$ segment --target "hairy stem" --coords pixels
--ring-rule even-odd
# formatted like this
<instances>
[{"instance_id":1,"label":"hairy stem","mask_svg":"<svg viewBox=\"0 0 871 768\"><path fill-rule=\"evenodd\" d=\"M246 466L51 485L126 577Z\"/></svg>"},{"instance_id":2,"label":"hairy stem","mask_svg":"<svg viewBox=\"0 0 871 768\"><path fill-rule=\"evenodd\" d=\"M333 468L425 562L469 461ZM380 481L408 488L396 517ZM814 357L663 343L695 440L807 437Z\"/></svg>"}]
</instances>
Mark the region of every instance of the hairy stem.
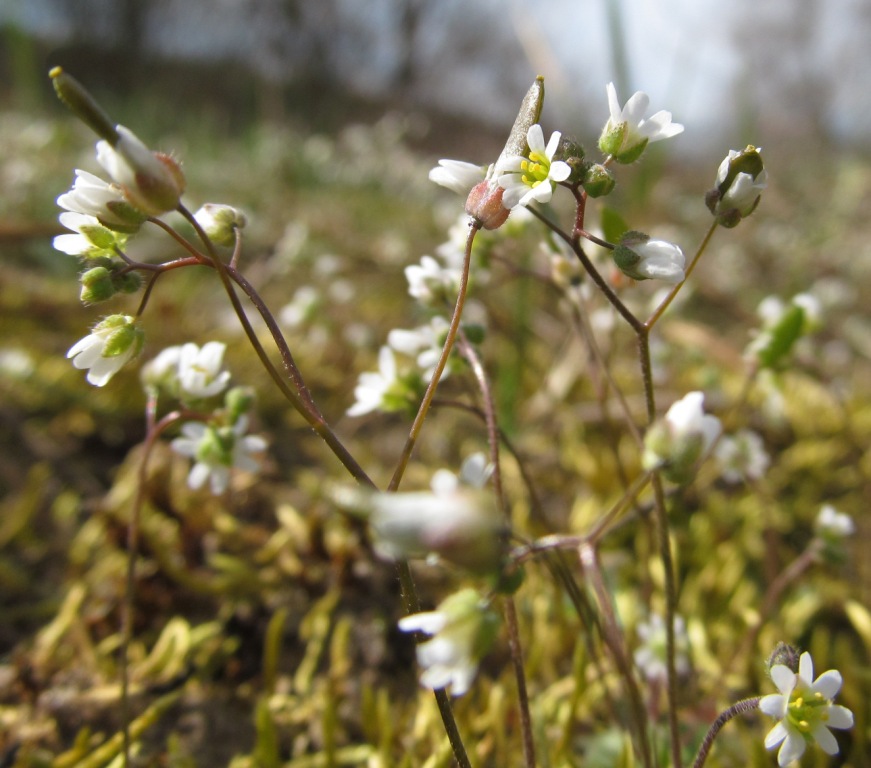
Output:
<instances>
[{"instance_id":1,"label":"hairy stem","mask_svg":"<svg viewBox=\"0 0 871 768\"><path fill-rule=\"evenodd\" d=\"M739 701L721 713L711 726L700 746L692 767L693 768L702 768L707 758L715 740L719 732L725 724L738 715L744 713L752 711L758 708L760 697L752 697Z\"/></svg>"}]
</instances>

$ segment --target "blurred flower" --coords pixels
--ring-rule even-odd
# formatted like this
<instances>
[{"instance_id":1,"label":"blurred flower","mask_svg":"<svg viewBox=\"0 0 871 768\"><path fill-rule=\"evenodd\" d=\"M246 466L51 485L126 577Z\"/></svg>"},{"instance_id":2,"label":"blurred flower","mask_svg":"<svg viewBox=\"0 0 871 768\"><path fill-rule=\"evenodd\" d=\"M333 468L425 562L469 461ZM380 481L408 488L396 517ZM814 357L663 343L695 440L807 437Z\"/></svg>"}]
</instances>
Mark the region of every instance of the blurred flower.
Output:
<instances>
[{"instance_id":1,"label":"blurred flower","mask_svg":"<svg viewBox=\"0 0 871 768\"><path fill-rule=\"evenodd\" d=\"M178 363L178 378L181 392L198 399L211 397L220 393L226 388L230 378L230 373L222 368L223 357L226 347L222 342L212 341L200 347L193 343L186 343L181 348Z\"/></svg>"},{"instance_id":2,"label":"blurred flower","mask_svg":"<svg viewBox=\"0 0 871 768\"><path fill-rule=\"evenodd\" d=\"M435 611L419 613L402 618L398 623L401 631L408 632L421 631L433 638L417 646L416 652L419 665L424 668L420 680L422 685L433 690L438 690L451 686L451 695L460 696L467 692L476 674L479 663L494 642L499 624L499 615L472 589L465 589L446 598Z\"/></svg>"},{"instance_id":3,"label":"blurred flower","mask_svg":"<svg viewBox=\"0 0 871 768\"><path fill-rule=\"evenodd\" d=\"M264 451L267 443L261 436L245 434L248 427L248 418L243 415L238 418L233 426L220 426L198 422L187 422L182 427L182 435L172 441L171 446L180 455L194 458L195 462L188 476L188 486L195 490L201 488L208 480L212 494L219 495L228 489L231 469L254 472L259 469L259 463L250 455Z\"/></svg>"},{"instance_id":4,"label":"blurred flower","mask_svg":"<svg viewBox=\"0 0 871 768\"><path fill-rule=\"evenodd\" d=\"M121 188L83 170L75 169L76 177L73 188L57 198L57 204L68 211L94 217L103 225L115 231L127 233L135 233L146 219L145 215L131 206L123 196Z\"/></svg>"},{"instance_id":5,"label":"blurred flower","mask_svg":"<svg viewBox=\"0 0 871 768\"><path fill-rule=\"evenodd\" d=\"M179 392L178 369L182 348L179 344L165 348L155 357L143 365L140 374L143 385L147 388L162 388L177 398Z\"/></svg>"},{"instance_id":6,"label":"blurred flower","mask_svg":"<svg viewBox=\"0 0 871 768\"><path fill-rule=\"evenodd\" d=\"M630 232L622 238L620 243L612 253L616 265L628 276L636 280L659 279L672 284L678 284L685 279L685 257L680 247L667 241L650 239L647 235L639 232Z\"/></svg>"},{"instance_id":7,"label":"blurred flower","mask_svg":"<svg viewBox=\"0 0 871 768\"><path fill-rule=\"evenodd\" d=\"M554 132L546 146L541 125L534 124L527 130L528 156L510 155L500 160L496 168L499 185L505 190L502 199L503 205L507 208L524 207L533 202L546 203L551 199L556 183L564 181L570 176L571 168L561 160L554 161L553 157L559 146L561 136L560 132Z\"/></svg>"},{"instance_id":8,"label":"blurred flower","mask_svg":"<svg viewBox=\"0 0 871 768\"><path fill-rule=\"evenodd\" d=\"M824 504L819 511L814 524L817 535L825 538L842 539L851 536L855 531L855 524L850 515L840 512L834 507L828 504Z\"/></svg>"},{"instance_id":9,"label":"blurred flower","mask_svg":"<svg viewBox=\"0 0 871 768\"><path fill-rule=\"evenodd\" d=\"M785 303L775 296L766 297L759 305L758 313L762 319L762 327L747 348L744 356L761 368L775 368L787 358L800 338L816 329L820 323L821 309L818 301L811 294L801 293L793 296L789 303Z\"/></svg>"},{"instance_id":10,"label":"blurred flower","mask_svg":"<svg viewBox=\"0 0 871 768\"><path fill-rule=\"evenodd\" d=\"M414 329L394 329L389 332L387 341L389 346L393 349L415 359L418 366L422 371L423 379L427 382L431 379L442 352L449 328L449 322L442 316L434 316L428 324ZM446 366L442 378L446 378L449 373L450 366Z\"/></svg>"},{"instance_id":11,"label":"blurred flower","mask_svg":"<svg viewBox=\"0 0 871 768\"><path fill-rule=\"evenodd\" d=\"M714 188L707 193L705 200L707 206L720 225L731 229L754 211L767 184L767 172L764 168L760 153L762 149L751 146L742 151L730 150L726 158L720 163Z\"/></svg>"},{"instance_id":12,"label":"blurred flower","mask_svg":"<svg viewBox=\"0 0 871 768\"><path fill-rule=\"evenodd\" d=\"M640 623L637 629L640 644L634 653L635 664L649 681L664 681L667 677L667 640L664 619L658 614L651 614L649 621ZM690 671L689 658L689 642L683 617L675 615L674 619L675 641L675 664L678 675L685 675Z\"/></svg>"},{"instance_id":13,"label":"blurred flower","mask_svg":"<svg viewBox=\"0 0 871 768\"><path fill-rule=\"evenodd\" d=\"M241 211L228 205L220 204L206 203L194 214L194 218L203 229L208 238L218 245L228 246L235 244L236 230L241 229L246 225L246 217Z\"/></svg>"},{"instance_id":14,"label":"blurred flower","mask_svg":"<svg viewBox=\"0 0 871 768\"><path fill-rule=\"evenodd\" d=\"M145 336L133 317L124 315L113 315L106 318L95 326L91 334L77 342L67 353L76 369L88 369L87 380L95 386L102 387L130 360L140 352Z\"/></svg>"},{"instance_id":15,"label":"blurred flower","mask_svg":"<svg viewBox=\"0 0 871 768\"><path fill-rule=\"evenodd\" d=\"M837 670L829 670L813 681L813 662L810 654L805 652L800 656L798 673L786 666L778 664L771 667L770 676L780 693L767 695L761 698L758 709L780 721L767 733L764 744L767 749L773 749L782 743L778 755L778 766L785 766L803 755L807 745L816 742L829 755L837 754L839 750L837 742L829 729L847 729L853 726L853 714L848 708L831 703L842 686L842 676Z\"/></svg>"},{"instance_id":16,"label":"blurred flower","mask_svg":"<svg viewBox=\"0 0 871 768\"><path fill-rule=\"evenodd\" d=\"M758 480L762 478L767 470L770 463L770 459L766 451L761 437L756 433L750 430L741 430L732 436L726 435L721 438L715 449L715 456L721 467L722 476L725 481L732 483L737 483L743 480Z\"/></svg>"},{"instance_id":17,"label":"blurred flower","mask_svg":"<svg viewBox=\"0 0 871 768\"><path fill-rule=\"evenodd\" d=\"M379 370L375 372L365 372L360 374L354 393L356 401L347 411L347 415L354 417L378 410L390 412L404 409L409 401L408 395L411 391L408 382L400 375L393 350L385 345L379 351Z\"/></svg>"},{"instance_id":18,"label":"blurred flower","mask_svg":"<svg viewBox=\"0 0 871 768\"><path fill-rule=\"evenodd\" d=\"M645 469L650 470L660 469L663 476L675 483L684 484L690 481L694 475L697 464L705 455L722 430L720 421L714 416L705 414L703 410L704 394L697 391L689 393L670 407L664 418L656 421L650 428L645 436L642 462Z\"/></svg>"},{"instance_id":19,"label":"blurred flower","mask_svg":"<svg viewBox=\"0 0 871 768\"><path fill-rule=\"evenodd\" d=\"M165 154L152 152L132 131L118 124L115 128L118 138L114 145L105 140L97 142L97 160L113 180L122 188L125 198L138 210L149 215L159 215L177 208L185 185L184 177L178 164Z\"/></svg>"},{"instance_id":20,"label":"blurred flower","mask_svg":"<svg viewBox=\"0 0 871 768\"><path fill-rule=\"evenodd\" d=\"M678 135L684 130L683 125L671 122L671 112L659 111L647 120L643 118L649 104L648 94L639 91L632 95L621 110L614 83L608 83L606 87L609 105L610 117L605 126L599 140L599 148L606 155L612 156L619 163L631 163L638 159L648 144Z\"/></svg>"},{"instance_id":21,"label":"blurred flower","mask_svg":"<svg viewBox=\"0 0 871 768\"><path fill-rule=\"evenodd\" d=\"M406 266L404 271L409 287L409 294L416 299L423 305L429 307L442 307L456 298L460 282L460 273L458 269L448 266L444 266L431 256L424 254L419 264Z\"/></svg>"}]
</instances>

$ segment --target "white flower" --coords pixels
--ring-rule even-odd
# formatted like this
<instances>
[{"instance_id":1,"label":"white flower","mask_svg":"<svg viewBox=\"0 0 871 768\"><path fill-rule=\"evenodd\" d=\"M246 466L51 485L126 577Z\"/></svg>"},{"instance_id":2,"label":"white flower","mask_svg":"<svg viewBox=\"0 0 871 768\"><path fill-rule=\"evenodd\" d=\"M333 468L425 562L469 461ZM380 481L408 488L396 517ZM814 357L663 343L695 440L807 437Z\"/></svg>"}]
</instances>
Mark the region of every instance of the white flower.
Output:
<instances>
[{"instance_id":1,"label":"white flower","mask_svg":"<svg viewBox=\"0 0 871 768\"><path fill-rule=\"evenodd\" d=\"M65 210L94 217L101 223L111 228L126 232L135 232L144 220L145 216L131 207L124 198L121 188L83 170L75 169L76 178L72 189L57 198L57 204Z\"/></svg>"},{"instance_id":2,"label":"white flower","mask_svg":"<svg viewBox=\"0 0 871 768\"><path fill-rule=\"evenodd\" d=\"M566 180L572 171L564 161L553 161L553 157L559 146L561 136L560 132L554 132L546 146L541 125L533 124L527 132L527 142L529 146L528 157L514 155L501 159L496 169L500 186L505 190L502 199L503 206L511 210L518 206L524 207L533 202L545 203L551 199L556 183Z\"/></svg>"},{"instance_id":3,"label":"white flower","mask_svg":"<svg viewBox=\"0 0 871 768\"><path fill-rule=\"evenodd\" d=\"M684 130L683 125L672 122L670 112L660 111L646 120L644 116L649 104L649 98L646 93L639 91L633 94L621 110L614 83L608 83L606 87L609 105L610 117L599 140L599 147L604 154L613 156L618 162L629 163L638 158L648 144L678 135Z\"/></svg>"},{"instance_id":4,"label":"white flower","mask_svg":"<svg viewBox=\"0 0 871 768\"><path fill-rule=\"evenodd\" d=\"M429 175L430 180L459 194L467 195L471 189L487 177L489 170L488 166L482 166L462 161L446 159L438 160L438 166L430 170Z\"/></svg>"},{"instance_id":5,"label":"white flower","mask_svg":"<svg viewBox=\"0 0 871 768\"><path fill-rule=\"evenodd\" d=\"M403 386L399 375L393 350L388 346L382 346L379 352L379 370L375 372L365 372L360 375L354 393L356 401L347 411L347 415L354 417L382 409L395 410L396 403L391 402L402 392Z\"/></svg>"},{"instance_id":6,"label":"white flower","mask_svg":"<svg viewBox=\"0 0 871 768\"><path fill-rule=\"evenodd\" d=\"M613 255L616 264L624 273L636 280L659 279L671 284L677 284L685 280L685 257L679 246L665 241L646 238L642 240L640 236L627 238L614 250Z\"/></svg>"},{"instance_id":7,"label":"white flower","mask_svg":"<svg viewBox=\"0 0 871 768\"><path fill-rule=\"evenodd\" d=\"M112 315L100 322L94 329L90 335L80 340L69 349L67 355L77 369L88 369L87 380L95 386L102 387L130 360L141 351L144 335L132 316Z\"/></svg>"},{"instance_id":8,"label":"white flower","mask_svg":"<svg viewBox=\"0 0 871 768\"><path fill-rule=\"evenodd\" d=\"M714 189L706 193L706 205L722 225L729 228L736 226L741 219L751 214L757 205L762 192L767 186L767 173L760 155L761 148L749 146L741 151L731 150L719 166Z\"/></svg>"},{"instance_id":9,"label":"white flower","mask_svg":"<svg viewBox=\"0 0 871 768\"><path fill-rule=\"evenodd\" d=\"M504 561L507 530L504 518L490 493L482 490L493 469L482 454L474 454L464 462L459 476L445 469L438 470L431 479L431 491L371 494L364 498L352 497L352 504L367 515L374 549L379 556L389 560L400 560L436 557L477 573L491 573L499 569Z\"/></svg>"},{"instance_id":10,"label":"white flower","mask_svg":"<svg viewBox=\"0 0 871 768\"><path fill-rule=\"evenodd\" d=\"M449 266L444 266L431 256L424 255L419 264L406 266L404 271L409 287L409 294L425 306L432 307L439 307L454 299L459 289L461 275L459 269Z\"/></svg>"},{"instance_id":11,"label":"white flower","mask_svg":"<svg viewBox=\"0 0 871 768\"><path fill-rule=\"evenodd\" d=\"M86 257L115 256L114 247L123 248L127 237L105 228L96 217L90 215L67 211L59 215L61 225L77 233L56 236L53 240L53 248L68 254Z\"/></svg>"},{"instance_id":12,"label":"white flower","mask_svg":"<svg viewBox=\"0 0 871 768\"><path fill-rule=\"evenodd\" d=\"M196 398L207 398L218 394L226 388L230 378L230 373L222 368L223 357L226 347L223 343L213 341L207 343L201 348L193 343L186 343L181 348L178 364L178 372L179 384L182 392Z\"/></svg>"},{"instance_id":13,"label":"white flower","mask_svg":"<svg viewBox=\"0 0 871 768\"><path fill-rule=\"evenodd\" d=\"M241 211L233 207L223 204L206 203L193 215L206 234L214 243L225 246L233 245L236 239L236 230L243 228L246 224L246 217Z\"/></svg>"},{"instance_id":14,"label":"white flower","mask_svg":"<svg viewBox=\"0 0 871 768\"><path fill-rule=\"evenodd\" d=\"M855 531L855 524L852 518L848 514L840 512L833 506L825 503L821 508L816 518L814 526L817 534L825 538L834 540L841 539L851 536Z\"/></svg>"},{"instance_id":15,"label":"white flower","mask_svg":"<svg viewBox=\"0 0 871 768\"><path fill-rule=\"evenodd\" d=\"M434 316L428 324L414 329L392 329L388 335L388 345L393 349L415 359L418 366L423 372L423 377L426 382L430 380L440 358L449 327L448 321L443 316ZM449 370L447 366L443 374L443 378L447 377Z\"/></svg>"},{"instance_id":16,"label":"white flower","mask_svg":"<svg viewBox=\"0 0 871 768\"><path fill-rule=\"evenodd\" d=\"M649 681L665 680L667 676L667 657L666 653L667 643L666 630L663 618L657 614L652 614L648 622L643 622L638 625L637 632L640 643L633 656L635 663ZM675 640L675 662L676 670L679 675L686 675L689 671L689 641L683 619L677 614L674 618Z\"/></svg>"},{"instance_id":17,"label":"white flower","mask_svg":"<svg viewBox=\"0 0 871 768\"><path fill-rule=\"evenodd\" d=\"M697 464L705 455L721 432L721 422L714 416L705 414L703 410L704 394L698 391L689 393L670 407L663 419L658 421L647 431L642 463L647 470L660 469L666 478L677 483L686 483L692 478Z\"/></svg>"},{"instance_id":18,"label":"white flower","mask_svg":"<svg viewBox=\"0 0 871 768\"><path fill-rule=\"evenodd\" d=\"M172 440L171 447L178 453L196 460L188 476L188 486L195 490L201 488L208 480L213 494L218 495L224 492L229 485L230 473L233 468L253 473L259 469L259 463L250 455L264 451L267 443L261 436L245 435L249 421L245 415L239 417L233 426L220 427L199 422L187 422L182 427L182 436Z\"/></svg>"},{"instance_id":19,"label":"white flower","mask_svg":"<svg viewBox=\"0 0 871 768\"><path fill-rule=\"evenodd\" d=\"M104 140L97 142L97 160L109 175L123 190L125 198L135 207L148 215L159 215L176 208L184 185L184 179L176 163L166 156L152 152L133 132L119 124L116 129L119 138L114 146Z\"/></svg>"},{"instance_id":20,"label":"white flower","mask_svg":"<svg viewBox=\"0 0 871 768\"><path fill-rule=\"evenodd\" d=\"M780 663L771 667L770 676L780 693L767 695L761 698L758 709L780 721L767 733L764 744L767 749L773 749L782 743L778 755L778 764L782 767L802 757L807 745L816 741L828 755L838 754L839 748L837 742L829 729L847 729L853 726L853 714L848 708L831 703L842 686L842 676L836 669L825 672L813 681L813 662L810 654L805 652L800 657L798 674Z\"/></svg>"},{"instance_id":21,"label":"white flower","mask_svg":"<svg viewBox=\"0 0 871 768\"><path fill-rule=\"evenodd\" d=\"M770 463L770 459L766 451L761 437L756 433L750 430L741 430L733 436L724 435L715 448L715 457L721 466L722 476L725 481L732 483L737 483L743 480L758 480L762 478L767 470Z\"/></svg>"},{"instance_id":22,"label":"white flower","mask_svg":"<svg viewBox=\"0 0 871 768\"><path fill-rule=\"evenodd\" d=\"M178 367L181 356L182 347L177 345L165 348L155 357L143 365L139 376L146 387L163 387L177 395L178 390Z\"/></svg>"},{"instance_id":23,"label":"white flower","mask_svg":"<svg viewBox=\"0 0 871 768\"><path fill-rule=\"evenodd\" d=\"M420 678L421 685L434 690L443 689L450 686L452 695L459 696L467 692L474 678L481 659L488 650L495 637L500 618L478 595L473 589L465 589L446 598L435 611L419 613L402 618L398 624L401 631L408 632L421 631L433 638L417 646L416 652L419 665L424 668Z\"/></svg>"}]
</instances>

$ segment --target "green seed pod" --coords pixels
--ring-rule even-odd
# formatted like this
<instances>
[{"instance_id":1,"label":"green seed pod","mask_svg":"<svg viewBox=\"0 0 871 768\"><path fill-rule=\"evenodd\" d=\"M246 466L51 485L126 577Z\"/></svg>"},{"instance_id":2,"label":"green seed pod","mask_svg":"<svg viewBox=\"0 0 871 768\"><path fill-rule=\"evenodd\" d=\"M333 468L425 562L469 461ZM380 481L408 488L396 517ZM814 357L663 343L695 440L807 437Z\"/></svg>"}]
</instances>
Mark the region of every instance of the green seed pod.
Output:
<instances>
[{"instance_id":1,"label":"green seed pod","mask_svg":"<svg viewBox=\"0 0 871 768\"><path fill-rule=\"evenodd\" d=\"M59 98L73 113L93 130L99 136L114 146L119 141L119 135L112 121L103 109L85 88L73 77L64 72L61 67L54 67L49 73L55 91Z\"/></svg>"},{"instance_id":2,"label":"green seed pod","mask_svg":"<svg viewBox=\"0 0 871 768\"><path fill-rule=\"evenodd\" d=\"M528 152L527 134L530 127L539 122L544 100L544 80L543 76L538 76L528 91L523 100L519 111L506 143L497 163L507 157L515 155L525 156Z\"/></svg>"}]
</instances>

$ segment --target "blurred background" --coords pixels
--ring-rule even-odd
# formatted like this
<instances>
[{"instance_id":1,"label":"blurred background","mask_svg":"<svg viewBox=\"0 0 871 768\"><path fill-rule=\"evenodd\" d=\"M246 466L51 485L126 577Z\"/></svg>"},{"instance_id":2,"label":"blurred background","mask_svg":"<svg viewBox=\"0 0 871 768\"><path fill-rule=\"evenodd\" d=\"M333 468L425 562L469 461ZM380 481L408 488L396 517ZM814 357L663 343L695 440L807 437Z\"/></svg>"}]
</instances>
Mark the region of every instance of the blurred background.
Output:
<instances>
[{"instance_id":1,"label":"blurred background","mask_svg":"<svg viewBox=\"0 0 871 768\"><path fill-rule=\"evenodd\" d=\"M762 297L812 290L824 308L824 326L780 380L784 413L771 422L757 400L749 411L774 460L768 494L715 488L709 529L688 514L678 521L690 564L708 575L686 588L708 616L710 701L721 696L717 656L731 656L735 634L779 567L804 546L820 503L831 502L857 520L854 556L842 570L788 603L778 630L856 670L846 701L861 716L850 764L868 766L868 661L871 651L871 562L860 556L871 535L867 511L871 495L871 88L871 2L862 0L0 0L0 704L0 765L9 764L22 739L53 755L68 749L83 727L117 728L115 689L98 701L88 692L117 682L114 653L124 578L125 517L135 485L135 449L143 435L143 394L134 365L98 391L63 356L107 308L80 306L76 260L51 248L59 228L55 199L72 185L74 167L97 172L92 136L54 97L46 72L60 64L148 145L182 159L191 210L208 201L240 205L249 215L243 264L274 310L322 408L380 486L385 484L408 425L403 416L345 419L358 372L372 369L388 330L418 324L401 269L434 250L461 214L462 202L426 179L438 157L492 163L534 76L547 79L543 126L578 138L591 154L608 113L604 84L615 81L622 103L638 89L687 128L681 136L653 147L639 165L622 169L612 204L632 226L679 243L689 255L711 221L702 201L727 150L761 145L770 183L758 211L735 231L718 232L669 331L671 394L699 387L730 399L743 375L742 357ZM206 628L182 662L217 683L209 727L189 739L201 765L218 765L259 743L252 714L271 616L289 605L283 666L292 670L327 642L303 618L344 616L358 656L339 678L397 687L407 700L416 691L410 642L392 630L399 610L390 568L363 563L369 551L318 495L326 477L345 479L343 471L275 392L267 390L212 275L181 269L155 291L146 314L149 359L164 345L220 338L236 382L258 386L258 425L272 440L262 481L242 481L231 500L205 500L184 488L187 462L165 450L154 460L155 527L143 547L143 578L137 586L142 679L168 685L185 670L160 666L146 654L171 617ZM569 525L576 494L605 505L617 486L604 437L583 426L598 404L585 373L561 369L565 323L545 289L505 268L483 293L493 330L487 349L506 426L532 461L555 526ZM409 473L408 487L426 488L431 470L482 448L478 424L441 412ZM577 626L556 597L541 608L556 631L539 641L539 690L570 681ZM271 710L298 753L320 749L333 702L314 698L319 726L298 705ZM547 270L536 244L496 241L506 263ZM164 237L144 232L132 244L143 261L177 256ZM768 766L756 725L741 732L741 754ZM539 390L551 367L569 378L559 402ZM358 706L339 739L355 740L369 726ZM745 696L761 673L748 661L734 687ZM502 731L477 717L484 695L466 713L484 734ZM135 311L134 297L114 301L110 312ZM397 735L364 733L371 742L395 743Z\"/></svg>"}]
</instances>

